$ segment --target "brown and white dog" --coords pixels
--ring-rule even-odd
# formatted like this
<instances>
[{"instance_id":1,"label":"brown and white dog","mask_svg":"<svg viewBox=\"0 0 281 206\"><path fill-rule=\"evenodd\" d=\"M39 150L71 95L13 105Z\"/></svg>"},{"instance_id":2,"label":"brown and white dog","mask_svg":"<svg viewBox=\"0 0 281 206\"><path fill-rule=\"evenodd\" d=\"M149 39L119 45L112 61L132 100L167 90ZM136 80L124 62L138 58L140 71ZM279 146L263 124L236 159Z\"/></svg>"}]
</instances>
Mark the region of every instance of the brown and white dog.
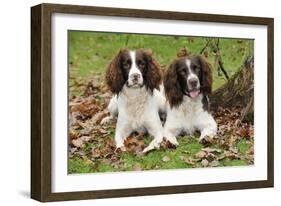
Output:
<instances>
[{"instance_id":1,"label":"brown and white dog","mask_svg":"<svg viewBox=\"0 0 281 206\"><path fill-rule=\"evenodd\" d=\"M140 49L132 51L125 49L121 49L109 65L106 72L106 82L109 88L114 95L110 101L108 108L111 115L108 119L104 119L102 123L106 122L113 117L117 117L117 122L115 136L116 147L124 149L124 141L132 132L139 131L146 131L155 138L143 152L146 152L155 148L158 148L163 138L163 129L158 112L164 110L165 98L159 91L159 86L161 82L161 78L160 69L157 63L148 50Z\"/></svg>"},{"instance_id":2,"label":"brown and white dog","mask_svg":"<svg viewBox=\"0 0 281 206\"><path fill-rule=\"evenodd\" d=\"M209 112L209 101L208 96L212 90L212 75L211 66L204 57L198 55L192 56L182 57L173 61L166 72L164 79L164 85L166 97L168 102L167 111L167 118L164 127L164 137L174 145L178 145L176 137L183 132L190 135L197 131L201 132L200 140L203 140L206 136L213 137L217 131L217 125L213 117Z\"/></svg>"}]
</instances>

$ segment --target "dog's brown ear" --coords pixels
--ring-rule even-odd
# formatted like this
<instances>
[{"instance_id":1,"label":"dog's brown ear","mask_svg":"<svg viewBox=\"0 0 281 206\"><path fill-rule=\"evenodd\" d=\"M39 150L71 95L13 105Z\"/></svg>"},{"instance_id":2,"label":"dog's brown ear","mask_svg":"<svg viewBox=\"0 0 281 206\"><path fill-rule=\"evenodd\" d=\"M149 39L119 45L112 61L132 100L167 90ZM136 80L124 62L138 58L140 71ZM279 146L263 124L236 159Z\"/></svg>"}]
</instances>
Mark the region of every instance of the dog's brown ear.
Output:
<instances>
[{"instance_id":1,"label":"dog's brown ear","mask_svg":"<svg viewBox=\"0 0 281 206\"><path fill-rule=\"evenodd\" d=\"M152 52L149 48L148 50L144 50L144 52L146 56L148 64L147 67L147 71L145 75L145 80L147 88L151 90L152 93L154 89L158 89L159 91L159 86L161 82L161 71L160 67L158 63L152 55Z\"/></svg>"},{"instance_id":2,"label":"dog's brown ear","mask_svg":"<svg viewBox=\"0 0 281 206\"><path fill-rule=\"evenodd\" d=\"M164 85L166 98L167 98L171 108L174 107L178 106L182 101L183 99L183 95L184 95L181 89L180 85L178 81L178 76L176 68L177 61L175 59L175 61L171 63L164 76Z\"/></svg>"},{"instance_id":3,"label":"dog's brown ear","mask_svg":"<svg viewBox=\"0 0 281 206\"><path fill-rule=\"evenodd\" d=\"M206 94L211 94L212 90L212 81L213 83L212 74L212 67L210 63L208 62L206 58L202 56L198 56L201 68L201 87L202 92Z\"/></svg>"},{"instance_id":4,"label":"dog's brown ear","mask_svg":"<svg viewBox=\"0 0 281 206\"><path fill-rule=\"evenodd\" d=\"M124 78L124 76L121 67L121 61L120 59L123 53L127 51L126 49L120 49L118 53L115 56L107 68L106 75L106 82L111 92L117 94L121 91L126 81Z\"/></svg>"}]
</instances>

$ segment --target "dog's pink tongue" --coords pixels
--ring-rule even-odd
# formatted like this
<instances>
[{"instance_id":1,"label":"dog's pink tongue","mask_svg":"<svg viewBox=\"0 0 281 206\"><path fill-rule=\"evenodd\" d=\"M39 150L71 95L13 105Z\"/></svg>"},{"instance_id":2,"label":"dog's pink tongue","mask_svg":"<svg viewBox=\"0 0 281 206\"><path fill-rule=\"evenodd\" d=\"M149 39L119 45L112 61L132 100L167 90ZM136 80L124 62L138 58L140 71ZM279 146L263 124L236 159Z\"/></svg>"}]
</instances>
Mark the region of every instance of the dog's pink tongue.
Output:
<instances>
[{"instance_id":1,"label":"dog's pink tongue","mask_svg":"<svg viewBox=\"0 0 281 206\"><path fill-rule=\"evenodd\" d=\"M199 91L198 90L196 91L192 91L189 93L191 98L194 98L198 96L199 95Z\"/></svg>"}]
</instances>

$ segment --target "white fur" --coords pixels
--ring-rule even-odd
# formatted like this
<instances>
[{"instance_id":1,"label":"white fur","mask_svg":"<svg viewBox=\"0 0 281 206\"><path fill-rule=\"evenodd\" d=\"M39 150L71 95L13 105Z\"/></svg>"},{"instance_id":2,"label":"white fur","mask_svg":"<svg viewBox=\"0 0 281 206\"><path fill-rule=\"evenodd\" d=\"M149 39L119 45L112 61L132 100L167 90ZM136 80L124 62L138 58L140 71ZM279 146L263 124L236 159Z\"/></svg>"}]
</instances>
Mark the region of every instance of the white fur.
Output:
<instances>
[{"instance_id":1,"label":"white fur","mask_svg":"<svg viewBox=\"0 0 281 206\"><path fill-rule=\"evenodd\" d=\"M168 104L167 111L167 118L166 122L164 126L164 137L168 140L175 145L179 145L176 138L182 131L190 135L191 135L197 130L201 131L200 140L207 136L212 137L216 134L217 130L217 125L214 119L211 114L206 111L204 111L202 101L203 97L201 93L199 96L193 99L187 96L184 96L183 101L178 107L171 108Z\"/></svg>"},{"instance_id":2,"label":"white fur","mask_svg":"<svg viewBox=\"0 0 281 206\"><path fill-rule=\"evenodd\" d=\"M117 148L123 147L125 139L134 131L146 131L155 138L143 152L149 151L155 148L159 148L160 144L163 139L163 128L157 111L165 111L165 106L166 102L164 97L158 90L154 89L153 94L149 94L145 87L137 88L130 88L124 85L124 87L119 95L114 95L111 99L108 108L110 116L103 119L101 123L104 124L108 122L117 116L117 123L115 135L115 140Z\"/></svg>"},{"instance_id":3,"label":"white fur","mask_svg":"<svg viewBox=\"0 0 281 206\"><path fill-rule=\"evenodd\" d=\"M194 79L196 79L198 83L197 88L200 88L200 82L198 77L191 69L191 61L188 59L186 59L186 64L189 71L189 74L187 78L187 84L190 88L191 87L190 82L189 80Z\"/></svg>"},{"instance_id":4,"label":"white fur","mask_svg":"<svg viewBox=\"0 0 281 206\"><path fill-rule=\"evenodd\" d=\"M131 88L124 86L121 92L118 97L112 97L117 99L118 116L116 129L115 138L117 148L124 146L124 140L134 131L146 130L148 133L154 137L154 139L147 148L145 148L143 152L146 152L155 148L158 148L163 138L163 129L158 112L163 106L163 98L161 101L161 96L159 91L154 90L152 95L148 93L147 89L145 87L137 88ZM115 106L110 105L112 109Z\"/></svg>"},{"instance_id":5,"label":"white fur","mask_svg":"<svg viewBox=\"0 0 281 206\"><path fill-rule=\"evenodd\" d=\"M161 92L155 89L150 93L145 86L139 86L143 84L143 79L142 75L140 71L137 67L135 61L135 52L131 50L130 55L132 60L132 64L131 68L129 72L128 85L130 86L124 85L120 93L112 97L108 106L108 109L110 113L110 116L103 119L101 123L103 124L108 122L118 115L115 136L116 148L124 147L124 141L132 132L137 131L147 131L154 138L147 148L145 148L143 152L149 151L155 148L159 148L160 144L163 139L163 127L159 115L158 111L165 111L166 106L166 102L163 91L163 85ZM136 73L141 74L140 75L138 86L133 86L130 75Z\"/></svg>"},{"instance_id":6,"label":"white fur","mask_svg":"<svg viewBox=\"0 0 281 206\"><path fill-rule=\"evenodd\" d=\"M129 54L132 61L132 63L128 76L128 84L129 86L133 86L135 83L133 81L133 75L138 74L139 76L138 81L138 85L142 85L143 83L143 79L142 74L138 68L136 64L136 60L135 62L136 56L136 52L134 51L130 51Z\"/></svg>"}]
</instances>

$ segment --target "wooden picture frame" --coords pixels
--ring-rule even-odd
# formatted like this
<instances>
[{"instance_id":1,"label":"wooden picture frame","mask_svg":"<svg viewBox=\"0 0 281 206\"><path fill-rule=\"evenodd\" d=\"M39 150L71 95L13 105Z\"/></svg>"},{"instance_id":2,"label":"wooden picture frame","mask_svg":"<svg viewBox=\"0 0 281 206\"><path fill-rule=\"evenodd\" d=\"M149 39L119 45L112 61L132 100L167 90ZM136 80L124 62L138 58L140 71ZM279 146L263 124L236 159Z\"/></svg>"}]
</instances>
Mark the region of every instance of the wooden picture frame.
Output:
<instances>
[{"instance_id":1,"label":"wooden picture frame","mask_svg":"<svg viewBox=\"0 0 281 206\"><path fill-rule=\"evenodd\" d=\"M69 5L47 4L41 4L31 8L31 198L44 202L53 201L76 200L98 198L121 197L129 196L150 195L213 191L243 189L273 187L274 181L274 124L274 85L273 81L274 73L273 67L274 25L274 20L271 18L249 17L207 14L177 12L111 8ZM177 20L199 22L214 22L239 24L262 25L267 26L267 77L268 81L267 90L268 94L267 99L267 112L268 117L267 128L267 179L259 181L252 181L189 185L152 187L144 188L122 189L99 190L93 191L65 192L55 193L51 191L52 181L52 164L51 159L52 153L51 144L51 124L52 120L51 107L52 94L51 89L51 49L52 45L51 32L52 32L51 17L55 13L122 17L130 17L152 19Z\"/></svg>"}]
</instances>

